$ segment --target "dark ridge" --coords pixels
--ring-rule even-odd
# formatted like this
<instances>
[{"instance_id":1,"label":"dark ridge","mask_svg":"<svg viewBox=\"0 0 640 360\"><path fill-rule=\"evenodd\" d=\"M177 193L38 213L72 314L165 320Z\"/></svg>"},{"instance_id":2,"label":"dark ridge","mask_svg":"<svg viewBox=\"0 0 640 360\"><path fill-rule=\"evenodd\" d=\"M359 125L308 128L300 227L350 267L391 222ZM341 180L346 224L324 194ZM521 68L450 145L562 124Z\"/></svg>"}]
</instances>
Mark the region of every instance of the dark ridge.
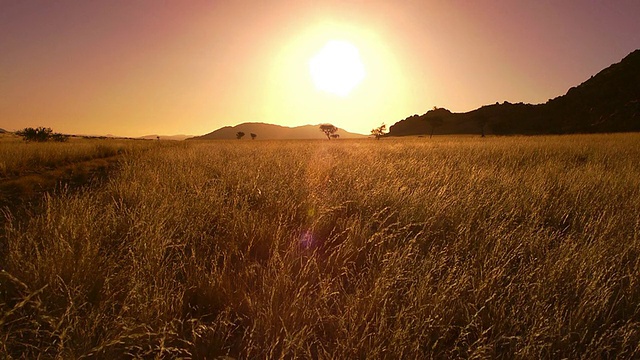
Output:
<instances>
[{"instance_id":1,"label":"dark ridge","mask_svg":"<svg viewBox=\"0 0 640 360\"><path fill-rule=\"evenodd\" d=\"M433 109L422 115L413 115L392 125L388 136L459 134L494 134L498 135L519 134L556 134L634 132L640 131L640 50L636 50L628 55L620 62L608 67L578 86L570 88L566 94L550 100L543 104L505 103L484 106L478 109L464 113L452 113L445 109Z\"/></svg>"}]
</instances>

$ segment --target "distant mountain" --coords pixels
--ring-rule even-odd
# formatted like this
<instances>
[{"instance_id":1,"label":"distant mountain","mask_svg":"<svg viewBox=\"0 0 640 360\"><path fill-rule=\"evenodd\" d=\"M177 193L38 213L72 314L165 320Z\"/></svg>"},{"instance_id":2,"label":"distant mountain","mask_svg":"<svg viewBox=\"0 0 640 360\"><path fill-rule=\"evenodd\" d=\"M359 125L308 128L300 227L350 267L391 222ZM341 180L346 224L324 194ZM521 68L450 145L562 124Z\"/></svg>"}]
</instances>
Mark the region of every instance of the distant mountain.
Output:
<instances>
[{"instance_id":1,"label":"distant mountain","mask_svg":"<svg viewBox=\"0 0 640 360\"><path fill-rule=\"evenodd\" d=\"M193 137L193 135L173 135L169 136L161 135L157 135L153 134L154 135L147 135L139 137L138 139L150 139L154 140L158 138L158 136L162 140L184 140Z\"/></svg>"},{"instance_id":2,"label":"distant mountain","mask_svg":"<svg viewBox=\"0 0 640 360\"><path fill-rule=\"evenodd\" d=\"M287 127L278 125L262 123L243 123L232 127L227 126L214 131L205 135L189 138L196 140L210 140L235 139L238 132L246 133L242 140L251 139L250 133L253 133L257 135L256 139L265 140L296 139L326 139L325 133L321 132L318 125L307 125L295 127ZM363 138L367 137L366 135L351 133L339 128L337 132L341 139L358 138Z\"/></svg>"},{"instance_id":3,"label":"distant mountain","mask_svg":"<svg viewBox=\"0 0 640 360\"><path fill-rule=\"evenodd\" d=\"M389 136L437 134L555 134L580 133L621 132L640 131L640 49L628 54L620 63L611 65L577 87L572 87L565 95L552 99L545 103L535 105L519 103L513 104L507 102L488 105L466 113L453 113L445 109L434 109L422 115L413 115L390 126Z\"/></svg>"}]
</instances>

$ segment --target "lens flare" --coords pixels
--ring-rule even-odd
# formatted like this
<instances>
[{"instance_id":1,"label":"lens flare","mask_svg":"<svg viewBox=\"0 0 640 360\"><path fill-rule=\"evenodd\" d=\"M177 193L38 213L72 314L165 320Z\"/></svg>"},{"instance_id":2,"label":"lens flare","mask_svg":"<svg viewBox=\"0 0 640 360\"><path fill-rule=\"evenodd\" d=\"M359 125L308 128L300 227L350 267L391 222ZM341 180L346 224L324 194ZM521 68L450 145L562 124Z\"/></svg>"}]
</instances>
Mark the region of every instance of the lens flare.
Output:
<instances>
[{"instance_id":1,"label":"lens flare","mask_svg":"<svg viewBox=\"0 0 640 360\"><path fill-rule=\"evenodd\" d=\"M314 244L314 240L313 235L311 231L307 230L301 235L300 240L301 246L306 249L307 249L311 248Z\"/></svg>"}]
</instances>

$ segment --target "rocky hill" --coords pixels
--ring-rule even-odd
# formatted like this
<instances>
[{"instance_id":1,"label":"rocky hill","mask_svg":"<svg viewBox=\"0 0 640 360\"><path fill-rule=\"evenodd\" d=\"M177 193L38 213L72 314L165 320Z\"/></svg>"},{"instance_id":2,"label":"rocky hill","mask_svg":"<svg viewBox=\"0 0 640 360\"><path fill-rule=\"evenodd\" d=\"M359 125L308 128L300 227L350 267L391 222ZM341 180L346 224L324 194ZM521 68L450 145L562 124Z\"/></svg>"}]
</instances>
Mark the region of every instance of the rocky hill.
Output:
<instances>
[{"instance_id":1,"label":"rocky hill","mask_svg":"<svg viewBox=\"0 0 640 360\"><path fill-rule=\"evenodd\" d=\"M552 99L545 103L535 105L522 103L512 104L507 102L488 105L466 113L453 113L445 109L434 109L422 115L414 115L398 122L390 127L389 136L453 134L549 134L617 132L640 131L640 50L636 50L619 62L608 67L578 86L570 88L565 95Z\"/></svg>"},{"instance_id":2,"label":"rocky hill","mask_svg":"<svg viewBox=\"0 0 640 360\"><path fill-rule=\"evenodd\" d=\"M326 139L325 134L319 130L319 125L307 125L295 127L287 127L278 125L262 123L255 123L244 123L234 126L227 126L214 131L205 135L189 138L196 140L210 140L235 139L238 132L246 133L242 140L251 139L250 133L253 133L257 135L256 139L263 140L298 139ZM340 128L337 133L341 139L356 138L363 138L367 136L358 134L348 132Z\"/></svg>"}]
</instances>

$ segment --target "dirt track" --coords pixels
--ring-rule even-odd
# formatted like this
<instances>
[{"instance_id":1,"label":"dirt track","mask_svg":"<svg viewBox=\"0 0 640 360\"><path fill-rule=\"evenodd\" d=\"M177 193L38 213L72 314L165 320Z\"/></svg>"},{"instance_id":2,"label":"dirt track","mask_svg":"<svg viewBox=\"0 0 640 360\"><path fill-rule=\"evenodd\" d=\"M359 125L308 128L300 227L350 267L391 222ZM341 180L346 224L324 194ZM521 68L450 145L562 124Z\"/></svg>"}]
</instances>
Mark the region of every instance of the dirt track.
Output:
<instances>
[{"instance_id":1,"label":"dirt track","mask_svg":"<svg viewBox=\"0 0 640 360\"><path fill-rule=\"evenodd\" d=\"M118 164L119 155L109 157L89 160L75 163L52 169L44 170L12 178L0 180L0 208L6 206L10 207L35 200L45 192L54 190L64 186L72 187L78 187L86 184L92 181L106 178L107 174Z\"/></svg>"}]
</instances>

